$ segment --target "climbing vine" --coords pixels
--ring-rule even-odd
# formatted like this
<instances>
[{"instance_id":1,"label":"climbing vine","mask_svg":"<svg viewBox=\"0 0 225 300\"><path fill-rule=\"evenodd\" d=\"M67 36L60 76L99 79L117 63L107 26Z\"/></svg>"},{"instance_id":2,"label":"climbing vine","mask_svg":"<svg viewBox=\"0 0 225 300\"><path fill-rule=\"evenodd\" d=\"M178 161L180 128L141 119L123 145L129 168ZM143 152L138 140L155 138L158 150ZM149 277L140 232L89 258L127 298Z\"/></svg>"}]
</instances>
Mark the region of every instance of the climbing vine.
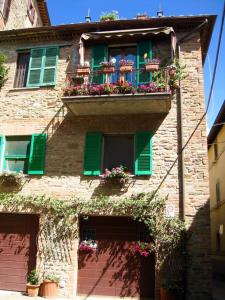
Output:
<instances>
[{"instance_id":1,"label":"climbing vine","mask_svg":"<svg viewBox=\"0 0 225 300\"><path fill-rule=\"evenodd\" d=\"M45 259L62 259L54 254L55 245L59 243L64 245L70 243L71 239L78 237L78 220L79 216L102 215L129 216L134 219L145 224L153 241L151 249L155 256L155 264L156 276L160 273L161 269L169 266L169 272L178 275L177 268L171 268L174 263L174 257L177 262L179 257L175 253L182 253L182 251L177 251L182 244L183 239L185 232L185 223L178 218L166 218L165 211L166 199L160 197L154 194L139 194L128 198L116 199L101 196L90 200L85 200L74 197L68 201L64 201L44 196L25 196L18 194L12 194L0 193L0 205L8 212L18 212L22 211L40 213L42 222L40 235L43 236L43 232L46 237L43 243L45 245L42 249L42 254ZM69 257L69 248L64 251L64 256ZM46 247L46 240L49 240L50 245ZM175 275L169 274L170 277Z\"/></svg>"},{"instance_id":2,"label":"climbing vine","mask_svg":"<svg viewBox=\"0 0 225 300\"><path fill-rule=\"evenodd\" d=\"M1 89L7 80L8 79L7 77L9 69L5 64L6 60L6 56L0 53L0 91Z\"/></svg>"}]
</instances>

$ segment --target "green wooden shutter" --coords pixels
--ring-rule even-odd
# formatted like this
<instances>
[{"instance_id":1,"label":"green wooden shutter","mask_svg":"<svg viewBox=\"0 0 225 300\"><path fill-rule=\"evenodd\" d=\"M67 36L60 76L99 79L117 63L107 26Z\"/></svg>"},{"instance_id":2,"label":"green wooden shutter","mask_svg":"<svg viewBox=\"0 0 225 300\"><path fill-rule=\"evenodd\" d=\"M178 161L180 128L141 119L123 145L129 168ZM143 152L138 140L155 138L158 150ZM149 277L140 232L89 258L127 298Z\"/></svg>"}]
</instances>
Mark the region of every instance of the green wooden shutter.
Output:
<instances>
[{"instance_id":1,"label":"green wooden shutter","mask_svg":"<svg viewBox=\"0 0 225 300\"><path fill-rule=\"evenodd\" d=\"M36 48L38 49L31 49L31 53L29 67L27 83L27 86L30 87L40 86L41 82L41 78L42 72L43 61L45 49L41 48Z\"/></svg>"},{"instance_id":2,"label":"green wooden shutter","mask_svg":"<svg viewBox=\"0 0 225 300\"><path fill-rule=\"evenodd\" d=\"M1 135L0 135L0 172L3 172L4 154L5 146L5 136Z\"/></svg>"},{"instance_id":3,"label":"green wooden shutter","mask_svg":"<svg viewBox=\"0 0 225 300\"><path fill-rule=\"evenodd\" d=\"M85 147L84 156L84 175L95 176L97 176L101 174L101 167L102 147L102 133L96 132L86 133Z\"/></svg>"},{"instance_id":4,"label":"green wooden shutter","mask_svg":"<svg viewBox=\"0 0 225 300\"><path fill-rule=\"evenodd\" d=\"M45 49L45 53L43 65L42 74L42 85L55 85L56 77L56 71L57 67L58 57L59 48L57 47L49 47Z\"/></svg>"},{"instance_id":5,"label":"green wooden shutter","mask_svg":"<svg viewBox=\"0 0 225 300\"><path fill-rule=\"evenodd\" d=\"M146 72L145 69L145 63L144 54L147 53L149 59L152 59L152 45L151 41L147 40L146 40L138 43L137 50L137 67L139 70L142 69L142 71L137 72L137 83L140 84L145 84L152 80L152 72Z\"/></svg>"},{"instance_id":6,"label":"green wooden shutter","mask_svg":"<svg viewBox=\"0 0 225 300\"><path fill-rule=\"evenodd\" d=\"M151 175L152 173L152 132L137 132L135 136L135 175Z\"/></svg>"},{"instance_id":7,"label":"green wooden shutter","mask_svg":"<svg viewBox=\"0 0 225 300\"><path fill-rule=\"evenodd\" d=\"M100 62L105 61L106 61L107 49L106 45L97 45L92 47L92 71L96 71L101 70ZM101 84L105 83L105 75L103 74L94 74L92 78L91 83L97 84Z\"/></svg>"},{"instance_id":8,"label":"green wooden shutter","mask_svg":"<svg viewBox=\"0 0 225 300\"><path fill-rule=\"evenodd\" d=\"M28 174L35 174L39 175L44 174L45 156L46 149L46 145L47 135L45 134L33 134L32 137L31 141L31 145L29 161L28 170Z\"/></svg>"}]
</instances>

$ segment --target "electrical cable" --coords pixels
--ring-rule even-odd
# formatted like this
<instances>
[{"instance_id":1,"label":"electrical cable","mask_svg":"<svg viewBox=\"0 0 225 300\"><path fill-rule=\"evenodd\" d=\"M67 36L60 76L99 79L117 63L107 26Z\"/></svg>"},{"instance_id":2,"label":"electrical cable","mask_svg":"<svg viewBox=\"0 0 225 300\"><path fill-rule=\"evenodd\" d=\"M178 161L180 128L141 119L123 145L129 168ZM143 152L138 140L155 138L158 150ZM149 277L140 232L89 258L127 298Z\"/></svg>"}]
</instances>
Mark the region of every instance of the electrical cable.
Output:
<instances>
[{"instance_id":1,"label":"electrical cable","mask_svg":"<svg viewBox=\"0 0 225 300\"><path fill-rule=\"evenodd\" d=\"M224 3L223 8L222 19L220 29L219 38L217 47L216 56L213 72L211 84L206 109L204 113L198 122L196 126L193 131L184 145L181 150L181 152L183 152L187 146L198 128L204 119L207 114L211 100L212 96L215 79L220 51L221 43L222 39L223 31L225 16L225 0ZM178 154L176 158L168 170L160 183L156 189L154 193L155 194L157 193L175 165L178 160L178 156L179 158Z\"/></svg>"}]
</instances>

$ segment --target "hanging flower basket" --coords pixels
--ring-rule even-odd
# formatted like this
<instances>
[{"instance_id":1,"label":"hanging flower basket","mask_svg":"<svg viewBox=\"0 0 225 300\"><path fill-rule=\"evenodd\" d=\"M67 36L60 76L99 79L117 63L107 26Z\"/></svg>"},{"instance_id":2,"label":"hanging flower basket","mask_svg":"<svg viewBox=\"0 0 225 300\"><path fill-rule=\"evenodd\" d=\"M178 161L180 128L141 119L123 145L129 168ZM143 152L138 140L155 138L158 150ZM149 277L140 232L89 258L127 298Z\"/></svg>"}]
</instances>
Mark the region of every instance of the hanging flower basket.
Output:
<instances>
[{"instance_id":1,"label":"hanging flower basket","mask_svg":"<svg viewBox=\"0 0 225 300\"><path fill-rule=\"evenodd\" d=\"M115 64L113 62L109 61L104 61L100 63L102 69L102 73L105 74L111 74L115 72Z\"/></svg>"},{"instance_id":2,"label":"hanging flower basket","mask_svg":"<svg viewBox=\"0 0 225 300\"><path fill-rule=\"evenodd\" d=\"M96 251L97 247L97 245L96 241L92 240L83 240L79 245L79 251L82 252L92 252Z\"/></svg>"},{"instance_id":3,"label":"hanging flower basket","mask_svg":"<svg viewBox=\"0 0 225 300\"><path fill-rule=\"evenodd\" d=\"M102 178L102 184L107 184L112 183L110 184L115 184L123 186L127 184L129 180L129 174L124 166L121 165L121 166L110 169L112 170L105 169L105 172L99 176Z\"/></svg>"},{"instance_id":4,"label":"hanging flower basket","mask_svg":"<svg viewBox=\"0 0 225 300\"><path fill-rule=\"evenodd\" d=\"M153 60L146 59L145 62L145 67L146 71L151 72L149 71L153 72L159 70L160 60L158 59L151 59Z\"/></svg>"},{"instance_id":5,"label":"hanging flower basket","mask_svg":"<svg viewBox=\"0 0 225 300\"><path fill-rule=\"evenodd\" d=\"M88 65L78 65L77 69L76 71L77 75L83 76L91 74L90 73L90 66Z\"/></svg>"},{"instance_id":6,"label":"hanging flower basket","mask_svg":"<svg viewBox=\"0 0 225 300\"><path fill-rule=\"evenodd\" d=\"M139 255L144 257L148 257L152 250L152 244L148 242L138 242L135 246L135 252L139 254Z\"/></svg>"},{"instance_id":7,"label":"hanging flower basket","mask_svg":"<svg viewBox=\"0 0 225 300\"><path fill-rule=\"evenodd\" d=\"M133 62L133 61L123 59L119 61L119 69L121 73L127 73L132 72Z\"/></svg>"}]
</instances>

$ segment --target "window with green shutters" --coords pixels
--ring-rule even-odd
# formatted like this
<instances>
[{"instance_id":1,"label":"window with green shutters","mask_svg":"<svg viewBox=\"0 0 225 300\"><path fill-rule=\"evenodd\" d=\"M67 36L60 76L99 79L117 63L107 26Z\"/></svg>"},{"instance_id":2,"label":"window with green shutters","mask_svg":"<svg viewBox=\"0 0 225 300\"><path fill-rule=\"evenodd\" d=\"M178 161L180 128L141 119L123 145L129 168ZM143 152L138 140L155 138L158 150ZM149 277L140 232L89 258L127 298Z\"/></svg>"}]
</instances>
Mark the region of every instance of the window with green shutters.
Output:
<instances>
[{"instance_id":1,"label":"window with green shutters","mask_svg":"<svg viewBox=\"0 0 225 300\"><path fill-rule=\"evenodd\" d=\"M34 134L31 136L0 136L0 143L1 165L1 172L22 172L25 174L38 174L36 175L44 174L45 153L46 141L46 134Z\"/></svg>"},{"instance_id":2,"label":"window with green shutters","mask_svg":"<svg viewBox=\"0 0 225 300\"><path fill-rule=\"evenodd\" d=\"M121 164L127 167L129 172L134 172L135 175L152 175L152 132L137 132L133 137L133 143L132 140L132 135L121 135L105 136L99 132L94 132L86 134L84 155L84 175L93 176L98 176L103 172L103 168L109 168L118 166ZM127 155L132 157L125 157L123 149L121 151L121 144L126 151ZM108 137L110 140L110 148L106 146ZM113 153L105 153L105 151L113 151ZM127 141L127 145L123 144ZM133 168L131 165L133 161Z\"/></svg>"},{"instance_id":3,"label":"window with green shutters","mask_svg":"<svg viewBox=\"0 0 225 300\"><path fill-rule=\"evenodd\" d=\"M51 85L55 85L56 80L56 76L58 57L59 47L53 47L41 48L37 48L31 49L30 56L28 75L27 82L27 87L46 86Z\"/></svg>"},{"instance_id":4,"label":"window with green shutters","mask_svg":"<svg viewBox=\"0 0 225 300\"><path fill-rule=\"evenodd\" d=\"M152 173L152 132L137 132L135 136L135 175L151 175Z\"/></svg>"},{"instance_id":5,"label":"window with green shutters","mask_svg":"<svg viewBox=\"0 0 225 300\"><path fill-rule=\"evenodd\" d=\"M152 80L152 72L146 72L145 69L145 60L144 55L147 54L147 58L152 59L152 42L149 40L146 40L139 42L137 46L137 67L139 70L139 72L137 74L137 83L140 84L145 84L150 83L148 82Z\"/></svg>"},{"instance_id":6,"label":"window with green shutters","mask_svg":"<svg viewBox=\"0 0 225 300\"><path fill-rule=\"evenodd\" d=\"M91 82L95 84L103 84L105 81L105 75L103 74L98 74L97 71L101 70L101 65L99 64L103 61L106 61L107 57L107 49L106 45L102 45L102 44L100 45L96 45L92 47L92 67L93 75L91 79Z\"/></svg>"},{"instance_id":7,"label":"window with green shutters","mask_svg":"<svg viewBox=\"0 0 225 300\"><path fill-rule=\"evenodd\" d=\"M91 132L93 133L88 133L87 132L85 141L84 158L84 175L95 176L97 176L101 174L101 167L102 147L102 133L96 132Z\"/></svg>"}]
</instances>

